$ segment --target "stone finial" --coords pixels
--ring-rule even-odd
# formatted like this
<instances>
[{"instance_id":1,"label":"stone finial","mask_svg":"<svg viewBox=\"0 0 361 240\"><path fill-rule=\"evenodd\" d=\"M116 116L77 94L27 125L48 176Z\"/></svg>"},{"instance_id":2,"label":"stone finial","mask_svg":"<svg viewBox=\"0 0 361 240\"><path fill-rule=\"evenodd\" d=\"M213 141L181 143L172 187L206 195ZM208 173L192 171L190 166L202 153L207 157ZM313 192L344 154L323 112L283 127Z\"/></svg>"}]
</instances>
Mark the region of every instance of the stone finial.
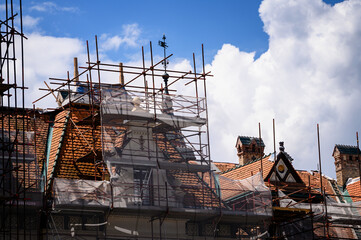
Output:
<instances>
[{"instance_id":1,"label":"stone finial","mask_svg":"<svg viewBox=\"0 0 361 240\"><path fill-rule=\"evenodd\" d=\"M132 101L133 105L132 113L133 112L145 112L145 110L140 106L142 101L139 97L134 97Z\"/></svg>"},{"instance_id":2,"label":"stone finial","mask_svg":"<svg viewBox=\"0 0 361 240\"><path fill-rule=\"evenodd\" d=\"M284 146L284 142L279 142L280 147L279 148L280 152L284 152L285 148Z\"/></svg>"}]
</instances>

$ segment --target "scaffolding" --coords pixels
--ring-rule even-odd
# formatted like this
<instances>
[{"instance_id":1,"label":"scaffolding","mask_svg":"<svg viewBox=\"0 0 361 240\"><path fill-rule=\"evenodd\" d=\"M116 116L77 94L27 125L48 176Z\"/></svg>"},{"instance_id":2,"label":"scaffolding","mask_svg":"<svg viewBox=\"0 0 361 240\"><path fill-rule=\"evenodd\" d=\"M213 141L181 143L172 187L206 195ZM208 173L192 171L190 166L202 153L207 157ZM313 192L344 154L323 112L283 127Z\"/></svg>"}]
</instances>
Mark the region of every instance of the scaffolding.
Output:
<instances>
[{"instance_id":1,"label":"scaffolding","mask_svg":"<svg viewBox=\"0 0 361 240\"><path fill-rule=\"evenodd\" d=\"M44 90L49 92L33 103L51 95L57 100L59 112L53 121L53 131L60 130L58 139L62 141L54 157L56 161L52 170L50 165L45 166L47 183L46 191L48 199L53 199L53 210L49 209L47 213L48 230L55 236L69 235L69 229L85 229L88 221L74 219L65 215L78 209L87 209L89 215L95 214L99 225L97 238L106 235L108 240L114 237L130 237L136 233L138 239L166 239L177 238L174 232L183 232L183 237L248 237L257 236L266 231L269 222L272 216L270 192L259 175L245 181L235 181L215 174L210 154L207 100L206 77L213 76L204 69L204 53L202 45L202 73L196 73L195 55L193 55L193 71L186 72L165 68L170 55L154 63L152 44L150 42L150 66L146 67L144 50L142 46L142 67L103 63L99 59L97 38L95 38L96 61L91 61L88 41L87 46L88 60L87 65L78 67L77 59L74 60L74 78L67 72L67 79L53 78ZM144 232L135 226L131 234L123 229L129 229L127 221L120 223L118 219L133 217L138 224L143 221ZM167 232L167 225L179 221L186 226L171 233ZM73 168L79 173L72 177L71 173L67 176L56 167L61 163L63 168ZM100 80L104 74L107 79L119 79L119 83L105 83ZM68 218L68 227L59 224ZM107 221L107 227L101 224ZM187 96L178 93L186 92ZM165 64L164 69L158 67Z\"/></svg>"},{"instance_id":2,"label":"scaffolding","mask_svg":"<svg viewBox=\"0 0 361 240\"><path fill-rule=\"evenodd\" d=\"M37 144L46 138L46 134L39 130L44 127L43 122L39 117L40 112L30 109L25 109L25 100L24 55L23 42L26 37L23 33L22 16L22 2L16 3L6 1L3 5L2 15L0 23L0 58L1 62L0 75L0 122L1 126L0 133L0 200L1 204L0 215L0 239L25 239L37 236L40 228L39 213L42 206L41 180L39 163L44 156L42 149L37 148Z\"/></svg>"},{"instance_id":3,"label":"scaffolding","mask_svg":"<svg viewBox=\"0 0 361 240\"><path fill-rule=\"evenodd\" d=\"M25 108L24 54L23 49L22 10L20 1L20 16L15 13L13 5L6 2L5 20L0 22L2 36L0 40L1 70L1 120L0 163L1 239L63 239L80 237L86 239L295 239L353 239L360 238L360 203L337 203L333 195L327 194L321 180L321 186L311 185L294 188L281 183L271 184L264 183L261 172L242 180L233 180L217 174L210 152L206 80L211 74L205 70L203 44L202 49L202 72L197 72L195 57L193 53L193 70L188 72L167 68L167 62L173 55L166 55L165 36L160 44L164 49L164 57L154 62L152 42L149 46L150 59L146 61L142 46L142 67L100 62L97 40L95 36L95 53L91 55L88 41L86 46L88 59L85 66L78 67L78 61L74 58L74 77L68 71L65 78L50 78L50 83L45 83L47 93L33 103L52 95L59 107L42 111ZM21 52L21 82L18 75L15 52ZM14 29L16 17L20 17L20 33ZM15 44L19 38L20 48Z\"/></svg>"},{"instance_id":4,"label":"scaffolding","mask_svg":"<svg viewBox=\"0 0 361 240\"><path fill-rule=\"evenodd\" d=\"M341 193L334 194L326 193L325 187L321 192L320 184L311 181L309 176L308 184L303 187L296 187L286 184L276 186L272 184L266 184L272 189L273 195L273 220L270 228L270 232L272 239L360 239L361 207L360 196L355 196L345 195ZM359 199L354 202L348 202L344 200L349 197Z\"/></svg>"}]
</instances>

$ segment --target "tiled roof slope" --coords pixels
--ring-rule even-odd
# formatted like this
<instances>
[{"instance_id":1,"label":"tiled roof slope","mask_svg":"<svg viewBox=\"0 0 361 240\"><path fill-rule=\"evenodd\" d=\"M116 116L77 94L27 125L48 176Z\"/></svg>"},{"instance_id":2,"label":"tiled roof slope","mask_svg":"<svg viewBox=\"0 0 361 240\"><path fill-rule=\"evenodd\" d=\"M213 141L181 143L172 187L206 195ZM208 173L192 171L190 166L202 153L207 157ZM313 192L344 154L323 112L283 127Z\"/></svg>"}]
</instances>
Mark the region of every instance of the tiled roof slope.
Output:
<instances>
[{"instance_id":1,"label":"tiled roof slope","mask_svg":"<svg viewBox=\"0 0 361 240\"><path fill-rule=\"evenodd\" d=\"M41 116L38 112L28 109L23 110L19 109L16 111L9 109L3 111L1 117L1 128L4 132L5 139L4 140L5 147L14 146L18 153L18 159L17 164L15 158L15 152L11 152L12 163L14 168L18 167L20 171L17 177L21 180L22 176L24 176L22 171L25 171L26 180L23 183L26 188L39 187L37 183L40 178L41 167L45 158L45 152L47 135L48 129L47 116ZM7 139L9 135L9 129L14 138L17 134L17 141L19 143L14 145L14 139ZM25 138L30 137L30 143L27 139L23 143L23 138L22 131L25 130ZM23 164L23 153L25 154L25 158L29 158ZM31 158L36 156L36 161L31 161ZM13 171L13 176L15 176L17 172ZM4 153L8 156L8 151ZM34 143L32 140L36 140ZM27 136L28 133L30 136Z\"/></svg>"},{"instance_id":2,"label":"tiled roof slope","mask_svg":"<svg viewBox=\"0 0 361 240\"><path fill-rule=\"evenodd\" d=\"M80 109L74 109L71 113L68 111L62 111L56 116L54 125L53 136L50 153L49 160L48 177L53 179L54 177L72 179L80 179L101 180L104 175L106 179L109 173L104 165L96 165L95 162L102 159L101 146L101 128L99 124L94 127L94 128L89 120L90 112L86 109L78 108ZM75 127L72 121L73 121L76 125Z\"/></svg>"},{"instance_id":3,"label":"tiled roof slope","mask_svg":"<svg viewBox=\"0 0 361 240\"><path fill-rule=\"evenodd\" d=\"M36 127L36 134L37 132L36 139L36 150L39 166L43 166L43 164L46 159L46 147L48 135L49 127L49 116L43 114L37 118L35 123L36 124L32 123L32 128L35 129Z\"/></svg>"},{"instance_id":4,"label":"tiled roof slope","mask_svg":"<svg viewBox=\"0 0 361 240\"><path fill-rule=\"evenodd\" d=\"M190 207L214 207L219 205L218 197L209 185L209 176L205 176L203 180L197 173L193 172L177 170L167 170L167 177L177 183L185 194L184 199L184 204ZM169 161L177 163L184 162L184 159L182 159L181 154L175 149L174 144L169 138L170 135L177 135L176 131L172 132L168 132L167 134L163 134L159 133L154 135L158 140L158 146L165 155L167 155ZM175 140L177 145L185 145L184 140L178 136ZM206 175L209 173L204 173Z\"/></svg>"},{"instance_id":5,"label":"tiled roof slope","mask_svg":"<svg viewBox=\"0 0 361 240\"><path fill-rule=\"evenodd\" d=\"M47 169L47 179L48 181L55 176L53 176L53 175L55 168L56 161L57 161L61 153L61 145L62 145L66 129L68 123L69 111L63 111L56 115L54 122L53 129L53 133L51 142L51 146L49 155L49 159Z\"/></svg>"},{"instance_id":6,"label":"tiled roof slope","mask_svg":"<svg viewBox=\"0 0 361 240\"><path fill-rule=\"evenodd\" d=\"M335 226L333 226L329 227L328 233L329 235L328 236L326 235L325 234L324 224L320 222L318 223L314 223L314 234L315 239L356 239L354 233L353 235L354 230L352 228L348 227L344 227L340 226L341 227Z\"/></svg>"},{"instance_id":7,"label":"tiled roof slope","mask_svg":"<svg viewBox=\"0 0 361 240\"><path fill-rule=\"evenodd\" d=\"M337 148L341 154L350 154L354 155L358 154L357 147L357 146L344 145L337 144L335 145L335 149Z\"/></svg>"},{"instance_id":8,"label":"tiled roof slope","mask_svg":"<svg viewBox=\"0 0 361 240\"><path fill-rule=\"evenodd\" d=\"M238 136L238 138L242 143L244 145L250 145L253 139L254 140L255 140L257 144L257 145L262 144L260 145L264 147L265 145L262 139L261 140L258 138L246 136Z\"/></svg>"},{"instance_id":9,"label":"tiled roof slope","mask_svg":"<svg viewBox=\"0 0 361 240\"><path fill-rule=\"evenodd\" d=\"M310 184L312 188L321 189L320 174L317 172L313 172L313 174L310 173L310 172L302 170L297 170L298 175L300 176L305 185L308 186L310 182ZM326 194L330 195L332 198L336 200L336 196L335 198L336 193L330 181L332 180L330 179L329 179L324 176L322 176L322 186L325 188Z\"/></svg>"},{"instance_id":10,"label":"tiled roof slope","mask_svg":"<svg viewBox=\"0 0 361 240\"><path fill-rule=\"evenodd\" d=\"M346 188L353 202L357 202L361 201L361 188L359 178L356 178L350 183L346 185Z\"/></svg>"},{"instance_id":11,"label":"tiled roof slope","mask_svg":"<svg viewBox=\"0 0 361 240\"><path fill-rule=\"evenodd\" d=\"M263 178L265 178L271 169L273 165L274 162L270 160L271 154L270 154L266 156L262 159L263 160L259 159L255 160L244 165L238 165L233 168L229 169L221 174L222 176L235 180L239 180L247 178L252 176L257 173L261 171L261 163L262 161L263 169Z\"/></svg>"},{"instance_id":12,"label":"tiled roof slope","mask_svg":"<svg viewBox=\"0 0 361 240\"><path fill-rule=\"evenodd\" d=\"M218 162L217 162L213 162L216 166L221 172L224 172L235 167L236 167L237 164L235 163Z\"/></svg>"}]
</instances>

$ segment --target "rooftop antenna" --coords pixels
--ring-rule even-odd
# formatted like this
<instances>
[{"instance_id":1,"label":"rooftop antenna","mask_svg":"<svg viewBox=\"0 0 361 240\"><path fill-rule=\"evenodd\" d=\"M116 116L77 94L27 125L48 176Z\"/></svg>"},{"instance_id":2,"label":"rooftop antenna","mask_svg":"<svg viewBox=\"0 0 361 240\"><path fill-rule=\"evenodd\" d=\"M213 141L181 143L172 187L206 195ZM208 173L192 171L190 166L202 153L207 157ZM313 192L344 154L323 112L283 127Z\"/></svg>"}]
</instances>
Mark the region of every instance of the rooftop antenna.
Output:
<instances>
[{"instance_id":1,"label":"rooftop antenna","mask_svg":"<svg viewBox=\"0 0 361 240\"><path fill-rule=\"evenodd\" d=\"M165 71L163 75L162 76L163 79L165 84L165 94L169 94L168 90L168 86L167 84L169 76L167 73L167 66L169 63L169 62L166 58L166 50L168 47L167 43L166 42L166 37L164 33L163 36L163 41L158 41L158 45L164 49L164 59L162 63L164 65L164 69Z\"/></svg>"}]
</instances>

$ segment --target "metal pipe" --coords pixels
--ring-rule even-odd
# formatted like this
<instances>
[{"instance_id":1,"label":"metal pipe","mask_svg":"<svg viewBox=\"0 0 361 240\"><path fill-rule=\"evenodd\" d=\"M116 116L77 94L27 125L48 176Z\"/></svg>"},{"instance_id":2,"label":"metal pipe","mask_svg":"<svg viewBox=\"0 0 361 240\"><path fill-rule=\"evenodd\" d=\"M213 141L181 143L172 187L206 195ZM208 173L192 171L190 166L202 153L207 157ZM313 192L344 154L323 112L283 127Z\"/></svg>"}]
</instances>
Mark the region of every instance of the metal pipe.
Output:
<instances>
[{"instance_id":1,"label":"metal pipe","mask_svg":"<svg viewBox=\"0 0 361 240\"><path fill-rule=\"evenodd\" d=\"M262 140L261 135L261 125L259 121L259 142L260 152L262 148L261 140L262 142L261 138ZM264 178L263 175L263 156L261 156L261 170L262 178Z\"/></svg>"},{"instance_id":2,"label":"metal pipe","mask_svg":"<svg viewBox=\"0 0 361 240\"><path fill-rule=\"evenodd\" d=\"M79 76L78 67L78 61L77 57L74 57L74 78L75 78L74 82L78 82L79 80L78 74Z\"/></svg>"},{"instance_id":3,"label":"metal pipe","mask_svg":"<svg viewBox=\"0 0 361 240\"><path fill-rule=\"evenodd\" d=\"M121 85L124 85L124 80L123 67L123 63L119 63L119 74L120 72L119 77L119 81Z\"/></svg>"},{"instance_id":4,"label":"metal pipe","mask_svg":"<svg viewBox=\"0 0 361 240\"><path fill-rule=\"evenodd\" d=\"M360 156L359 143L358 132L356 132L357 148L357 159L358 163L359 177L360 189L361 187L361 167Z\"/></svg>"},{"instance_id":5,"label":"metal pipe","mask_svg":"<svg viewBox=\"0 0 361 240\"><path fill-rule=\"evenodd\" d=\"M326 213L324 224L324 234L328 239L328 224L327 209L327 205L324 188L323 189L322 176L322 165L321 156L320 143L319 128L319 124L317 124L317 131L318 149L319 167L320 177L320 181L321 193L323 197L324 204Z\"/></svg>"}]
</instances>

